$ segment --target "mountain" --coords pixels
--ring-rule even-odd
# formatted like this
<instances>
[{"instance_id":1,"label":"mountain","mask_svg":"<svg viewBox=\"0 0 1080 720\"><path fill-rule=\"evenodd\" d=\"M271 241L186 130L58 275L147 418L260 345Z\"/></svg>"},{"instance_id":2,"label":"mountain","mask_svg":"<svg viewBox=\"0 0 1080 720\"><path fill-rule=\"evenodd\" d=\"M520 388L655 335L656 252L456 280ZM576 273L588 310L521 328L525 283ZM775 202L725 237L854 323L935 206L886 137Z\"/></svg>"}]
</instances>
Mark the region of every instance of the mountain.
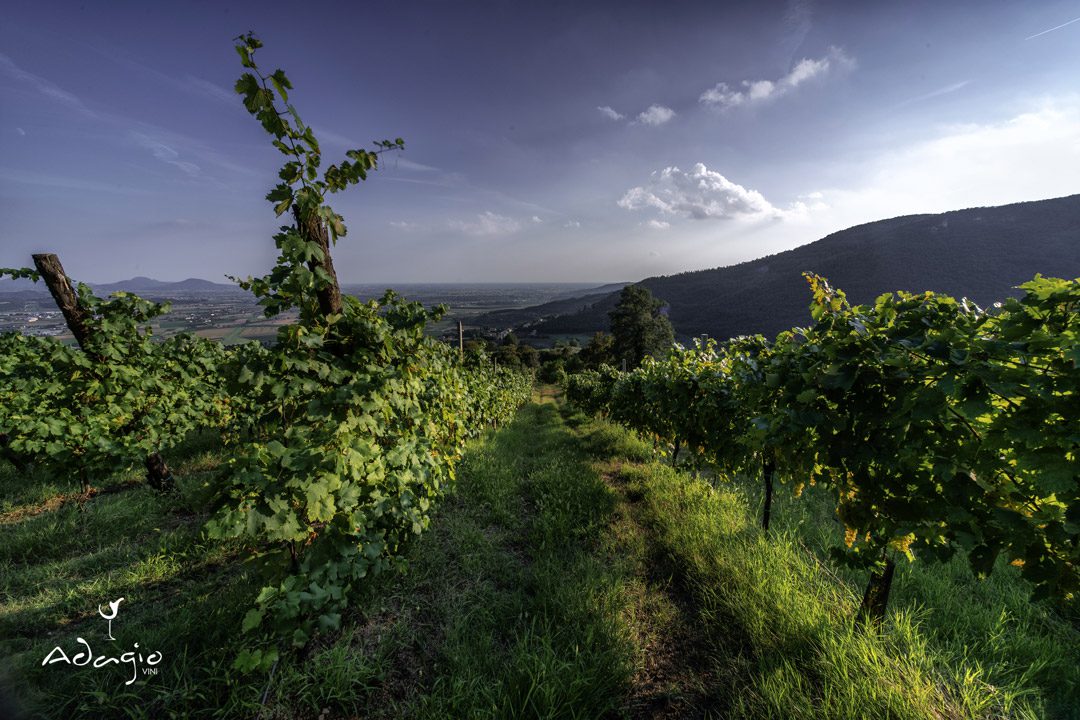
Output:
<instances>
[{"instance_id":1,"label":"mountain","mask_svg":"<svg viewBox=\"0 0 1080 720\"><path fill-rule=\"evenodd\" d=\"M112 283L89 283L96 294L103 297L113 292L124 291L148 297L171 297L195 294L218 294L236 292L244 292L232 283L217 283L202 279L194 278L174 282L157 280L141 276ZM0 284L0 293L47 293L48 290L44 282L35 283L29 280L19 280L1 279Z\"/></svg>"},{"instance_id":2,"label":"mountain","mask_svg":"<svg viewBox=\"0 0 1080 720\"><path fill-rule=\"evenodd\" d=\"M190 278L180 281L172 282L155 280L147 277L138 276L130 279L108 284L92 284L94 291L103 296L113 292L122 291L153 297L170 297L176 295L199 294L217 294L242 291L235 284L218 283L196 278Z\"/></svg>"},{"instance_id":3,"label":"mountain","mask_svg":"<svg viewBox=\"0 0 1080 720\"><path fill-rule=\"evenodd\" d=\"M580 310L585 311L600 298L608 297L613 293L617 294L624 287L631 283L612 283L575 293L572 297L559 298L539 305L493 311L479 315L470 321L470 325L477 325L483 327L508 328L536 322L544 318L570 314Z\"/></svg>"},{"instance_id":4,"label":"mountain","mask_svg":"<svg viewBox=\"0 0 1080 720\"><path fill-rule=\"evenodd\" d=\"M930 290L971 299L983 306L1017 293L1014 287L1037 274L1071 278L1080 277L1080 194L1056 199L893 218L852 227L795 249L732 266L649 278L639 282L668 304L668 314L680 339L706 334L717 339L758 332L771 337L782 330L809 323L809 290L801 274L806 270L826 277L834 287L844 290L852 303L866 303L885 292ZM576 310L533 323L518 332L547 335L588 334L608 327L608 312L616 305L618 293L576 299Z\"/></svg>"}]
</instances>

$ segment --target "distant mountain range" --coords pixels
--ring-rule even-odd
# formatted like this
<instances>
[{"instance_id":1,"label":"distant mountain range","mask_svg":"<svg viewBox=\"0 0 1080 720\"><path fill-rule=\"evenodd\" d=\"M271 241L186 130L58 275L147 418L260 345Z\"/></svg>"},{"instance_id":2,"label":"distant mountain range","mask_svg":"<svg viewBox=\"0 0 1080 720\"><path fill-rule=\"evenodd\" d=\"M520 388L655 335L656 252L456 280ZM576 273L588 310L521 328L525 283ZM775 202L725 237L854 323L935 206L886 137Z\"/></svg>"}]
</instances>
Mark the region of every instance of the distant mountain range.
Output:
<instances>
[{"instance_id":1,"label":"distant mountain range","mask_svg":"<svg viewBox=\"0 0 1080 720\"><path fill-rule=\"evenodd\" d=\"M905 216L856 226L795 249L733 266L647 278L639 283L668 304L668 314L680 339L703 335L719 338L758 333L772 336L784 329L809 324L809 289L801 274L806 270L826 277L834 287L844 290L852 303L867 303L880 294L897 290L920 291L929 290L968 298L985 305L1018 293L1014 288L1039 273L1048 276L1080 278L1080 194L1062 198L933 214ZM603 295L591 295L515 311L511 316L493 312L473 319L478 324L498 327L512 316L520 334L558 335L585 334L608 329L608 314L618 300L618 291Z\"/></svg>"},{"instance_id":2,"label":"distant mountain range","mask_svg":"<svg viewBox=\"0 0 1080 720\"><path fill-rule=\"evenodd\" d=\"M97 295L104 296L119 291L125 291L149 297L179 297L189 295L197 295L245 292L232 283L217 283L201 279L193 278L174 282L162 281L139 276L130 279L112 283L89 283ZM48 293L44 282L34 283L28 280L12 281L4 278L0 283L0 293Z\"/></svg>"},{"instance_id":3,"label":"distant mountain range","mask_svg":"<svg viewBox=\"0 0 1080 720\"><path fill-rule=\"evenodd\" d=\"M141 276L137 276L128 280L105 284L91 284L96 293L103 295L119 291L124 291L142 295L159 295L170 296L174 294L186 295L191 294L234 292L245 292L233 283L218 283L202 279L192 278L173 282L157 280Z\"/></svg>"}]
</instances>

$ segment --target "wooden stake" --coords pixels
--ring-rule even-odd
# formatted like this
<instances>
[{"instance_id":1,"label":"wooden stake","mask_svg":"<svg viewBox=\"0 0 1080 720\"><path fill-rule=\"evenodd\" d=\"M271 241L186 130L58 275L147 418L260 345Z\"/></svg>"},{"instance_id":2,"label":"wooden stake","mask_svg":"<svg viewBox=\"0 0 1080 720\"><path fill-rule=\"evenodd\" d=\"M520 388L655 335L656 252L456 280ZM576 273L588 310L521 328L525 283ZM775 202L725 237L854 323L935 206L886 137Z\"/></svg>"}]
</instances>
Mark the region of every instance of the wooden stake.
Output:
<instances>
[{"instance_id":1,"label":"wooden stake","mask_svg":"<svg viewBox=\"0 0 1080 720\"><path fill-rule=\"evenodd\" d=\"M880 571L874 571L870 576L859 611L858 620L860 625L866 625L879 626L884 620L894 575L895 567L893 560L886 555L885 560L885 567Z\"/></svg>"},{"instance_id":2,"label":"wooden stake","mask_svg":"<svg viewBox=\"0 0 1080 720\"><path fill-rule=\"evenodd\" d=\"M773 461L770 458L763 461L763 469L764 491L765 489L762 523L763 530L768 531L770 522L771 506L774 484L773 485L775 469Z\"/></svg>"},{"instance_id":3,"label":"wooden stake","mask_svg":"<svg viewBox=\"0 0 1080 720\"><path fill-rule=\"evenodd\" d=\"M463 358L463 323L459 319L458 324L459 353L459 357Z\"/></svg>"}]
</instances>

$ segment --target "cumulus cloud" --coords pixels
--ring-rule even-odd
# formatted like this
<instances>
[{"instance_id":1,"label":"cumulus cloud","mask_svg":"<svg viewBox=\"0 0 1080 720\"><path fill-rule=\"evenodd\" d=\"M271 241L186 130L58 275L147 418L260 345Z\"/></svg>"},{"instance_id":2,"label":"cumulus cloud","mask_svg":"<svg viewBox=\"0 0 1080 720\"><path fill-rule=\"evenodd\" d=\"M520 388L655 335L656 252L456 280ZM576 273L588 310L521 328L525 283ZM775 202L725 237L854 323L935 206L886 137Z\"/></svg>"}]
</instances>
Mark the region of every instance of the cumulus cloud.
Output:
<instances>
[{"instance_id":1,"label":"cumulus cloud","mask_svg":"<svg viewBox=\"0 0 1080 720\"><path fill-rule=\"evenodd\" d=\"M469 235L482 236L505 235L515 233L521 229L521 224L515 219L497 214L490 211L486 211L477 215L474 220L466 221L456 220L449 222L450 228Z\"/></svg>"},{"instance_id":2,"label":"cumulus cloud","mask_svg":"<svg viewBox=\"0 0 1080 720\"><path fill-rule=\"evenodd\" d=\"M828 74L849 69L854 66L854 61L840 48L830 47L825 56L817 59L805 58L796 63L789 73L776 80L745 80L733 87L724 82L720 82L700 95L699 101L704 105L726 110L735 107L752 105L776 99L794 90L804 83Z\"/></svg>"},{"instance_id":3,"label":"cumulus cloud","mask_svg":"<svg viewBox=\"0 0 1080 720\"><path fill-rule=\"evenodd\" d=\"M671 120L676 114L672 109L658 104L653 104L648 108L637 116L636 122L652 126L659 126Z\"/></svg>"},{"instance_id":4,"label":"cumulus cloud","mask_svg":"<svg viewBox=\"0 0 1080 720\"><path fill-rule=\"evenodd\" d=\"M541 218L537 215L533 215L531 219L532 222L538 224L543 222Z\"/></svg>"},{"instance_id":5,"label":"cumulus cloud","mask_svg":"<svg viewBox=\"0 0 1080 720\"><path fill-rule=\"evenodd\" d=\"M653 219L650 219L644 224L647 228L655 230L665 230L670 228L670 222Z\"/></svg>"},{"instance_id":6,"label":"cumulus cloud","mask_svg":"<svg viewBox=\"0 0 1080 720\"><path fill-rule=\"evenodd\" d=\"M629 210L653 208L670 215L677 215L695 219L716 219L780 217L783 213L764 198L761 193L730 181L718 172L710 170L702 163L696 163L688 173L674 166L652 173L649 183L645 186L634 187L627 191L618 202L619 207Z\"/></svg>"},{"instance_id":7,"label":"cumulus cloud","mask_svg":"<svg viewBox=\"0 0 1080 720\"><path fill-rule=\"evenodd\" d=\"M609 106L599 106L598 109L603 116L611 120L616 121L623 120L625 116Z\"/></svg>"}]
</instances>

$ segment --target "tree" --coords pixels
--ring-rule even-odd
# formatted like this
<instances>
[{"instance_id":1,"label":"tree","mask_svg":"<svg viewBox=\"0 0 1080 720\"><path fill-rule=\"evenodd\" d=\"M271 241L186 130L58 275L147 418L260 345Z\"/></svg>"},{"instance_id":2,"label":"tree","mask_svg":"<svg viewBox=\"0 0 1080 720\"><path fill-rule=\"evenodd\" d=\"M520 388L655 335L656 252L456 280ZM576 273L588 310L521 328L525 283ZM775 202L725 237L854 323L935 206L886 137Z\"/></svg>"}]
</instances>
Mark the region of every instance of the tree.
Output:
<instances>
[{"instance_id":1,"label":"tree","mask_svg":"<svg viewBox=\"0 0 1080 720\"><path fill-rule=\"evenodd\" d=\"M526 368L538 368L540 365L540 355L536 348L529 345L524 344L519 346L518 351L522 366Z\"/></svg>"},{"instance_id":2,"label":"tree","mask_svg":"<svg viewBox=\"0 0 1080 720\"><path fill-rule=\"evenodd\" d=\"M674 341L674 330L669 320L661 311L665 303L654 297L648 289L639 285L630 285L623 288L618 304L609 314L614 342L613 352L617 363L625 360L628 367L637 367L646 355L662 356Z\"/></svg>"},{"instance_id":3,"label":"tree","mask_svg":"<svg viewBox=\"0 0 1080 720\"><path fill-rule=\"evenodd\" d=\"M497 348L495 355L501 365L505 367L519 368L521 364L521 359L518 352L519 346L515 343L504 343Z\"/></svg>"},{"instance_id":4,"label":"tree","mask_svg":"<svg viewBox=\"0 0 1080 720\"><path fill-rule=\"evenodd\" d=\"M596 369L601 365L606 364L611 365L615 363L614 354L614 338L609 334L602 331L597 331L582 350L580 356L585 366L591 369Z\"/></svg>"},{"instance_id":5,"label":"tree","mask_svg":"<svg viewBox=\"0 0 1080 720\"><path fill-rule=\"evenodd\" d=\"M560 357L546 362L542 365L539 371L538 378L541 382L551 384L561 384L565 381L567 373L565 369L564 362Z\"/></svg>"}]
</instances>

